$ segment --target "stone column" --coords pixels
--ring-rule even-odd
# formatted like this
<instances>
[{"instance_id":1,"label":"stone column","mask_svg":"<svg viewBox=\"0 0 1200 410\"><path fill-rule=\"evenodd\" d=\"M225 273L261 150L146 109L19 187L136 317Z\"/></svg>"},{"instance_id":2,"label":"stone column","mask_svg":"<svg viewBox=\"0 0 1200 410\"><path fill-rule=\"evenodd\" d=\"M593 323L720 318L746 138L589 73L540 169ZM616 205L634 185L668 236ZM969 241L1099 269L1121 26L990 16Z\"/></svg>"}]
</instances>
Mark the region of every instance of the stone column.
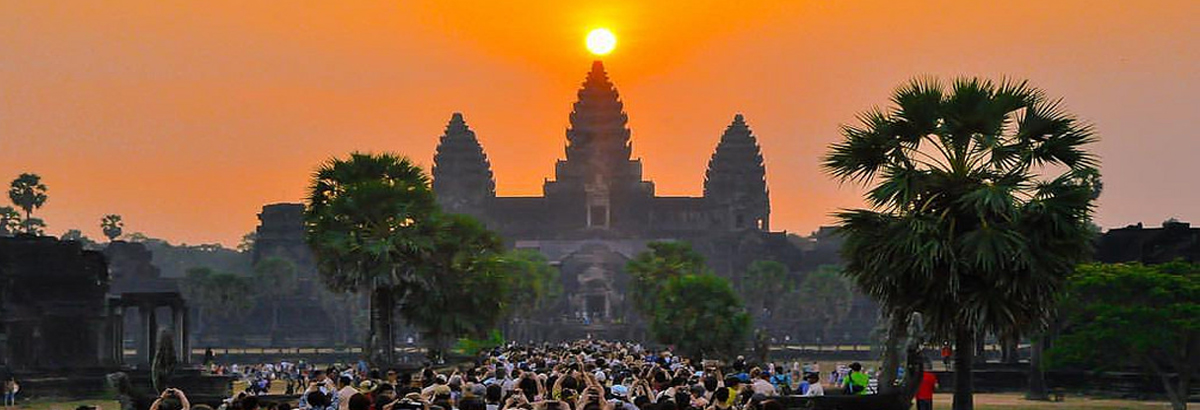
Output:
<instances>
[{"instance_id":1,"label":"stone column","mask_svg":"<svg viewBox=\"0 0 1200 410\"><path fill-rule=\"evenodd\" d=\"M185 364L189 362L188 358L191 353L187 350L186 313L186 309L181 305L171 305L173 320L173 333L175 340L175 347L179 362Z\"/></svg>"},{"instance_id":2,"label":"stone column","mask_svg":"<svg viewBox=\"0 0 1200 410\"><path fill-rule=\"evenodd\" d=\"M124 343L124 307L119 305L112 310L113 314L111 318L113 327L112 328L113 349L112 353L113 357L113 365L118 366L123 365Z\"/></svg>"},{"instance_id":3,"label":"stone column","mask_svg":"<svg viewBox=\"0 0 1200 410\"><path fill-rule=\"evenodd\" d=\"M138 307L141 314L142 322L143 342L142 349L139 353L148 365L153 363L153 359L157 345L156 341L157 325L155 304L145 303Z\"/></svg>"}]
</instances>

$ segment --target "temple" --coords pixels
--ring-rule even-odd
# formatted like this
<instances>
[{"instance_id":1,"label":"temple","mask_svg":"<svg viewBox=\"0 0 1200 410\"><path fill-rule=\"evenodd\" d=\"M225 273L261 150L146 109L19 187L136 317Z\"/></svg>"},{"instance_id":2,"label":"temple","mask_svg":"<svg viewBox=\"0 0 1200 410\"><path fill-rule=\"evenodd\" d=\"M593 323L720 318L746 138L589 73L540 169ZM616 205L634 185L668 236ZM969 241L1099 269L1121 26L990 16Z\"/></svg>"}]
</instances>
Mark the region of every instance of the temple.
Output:
<instances>
[{"instance_id":1,"label":"temple","mask_svg":"<svg viewBox=\"0 0 1200 410\"><path fill-rule=\"evenodd\" d=\"M735 115L717 143L704 176L702 197L657 196L653 182L644 179L641 159L633 158L631 134L620 96L600 61L595 62L578 92L566 132L565 158L556 162L554 179L545 181L542 197L497 197L491 165L480 142L461 114L453 114L437 147L433 169L433 188L441 205L448 211L474 215L509 241L511 247L538 250L561 270L568 304L562 311L589 323L622 321L628 313L623 300L627 275L621 274L626 263L652 241L686 241L705 256L713 271L740 284L740 274L754 260L775 260L799 270L802 250L788 240L785 232L770 232L770 203L763 157L754 134L742 114Z\"/></svg>"}]
</instances>

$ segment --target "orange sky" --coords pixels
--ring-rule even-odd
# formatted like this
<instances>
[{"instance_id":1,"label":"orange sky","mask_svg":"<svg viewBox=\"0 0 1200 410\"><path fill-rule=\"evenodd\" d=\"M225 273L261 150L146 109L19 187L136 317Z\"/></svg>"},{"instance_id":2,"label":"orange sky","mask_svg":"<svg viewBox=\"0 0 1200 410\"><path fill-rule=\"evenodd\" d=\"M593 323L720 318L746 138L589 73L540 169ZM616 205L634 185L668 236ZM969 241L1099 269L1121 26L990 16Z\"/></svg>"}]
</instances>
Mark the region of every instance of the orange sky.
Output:
<instances>
[{"instance_id":1,"label":"orange sky","mask_svg":"<svg viewBox=\"0 0 1200 410\"><path fill-rule=\"evenodd\" d=\"M1200 184L1196 183L1200 120L1200 1L879 1L823 0L778 2L686 1L246 1L0 0L0 180L8 181L22 171L39 173L50 187L50 199L40 213L54 235L75 227L96 238L103 213L123 214L127 229L184 243L221 242L230 245L256 225L256 213L264 203L301 200L309 173L321 160L353 150L396 151L429 165L438 136L453 111L463 111L490 155L501 195L536 195L562 152L567 113L592 59L582 45L585 33L601 25L615 31L621 43L604 61L629 111L635 155L643 159L646 175L663 195L699 195L708 156L734 113L743 112L763 147L773 202L772 227L804 234L827 222L834 209L859 205L860 188L836 184L818 171L817 158L838 135L836 127L873 105L885 104L891 90L910 76L1019 76L1063 99L1069 110L1096 124L1103 141L1094 148L1102 157L1105 188L1097 221L1108 228L1139 221L1155 224L1171 216L1200 223Z\"/></svg>"}]
</instances>

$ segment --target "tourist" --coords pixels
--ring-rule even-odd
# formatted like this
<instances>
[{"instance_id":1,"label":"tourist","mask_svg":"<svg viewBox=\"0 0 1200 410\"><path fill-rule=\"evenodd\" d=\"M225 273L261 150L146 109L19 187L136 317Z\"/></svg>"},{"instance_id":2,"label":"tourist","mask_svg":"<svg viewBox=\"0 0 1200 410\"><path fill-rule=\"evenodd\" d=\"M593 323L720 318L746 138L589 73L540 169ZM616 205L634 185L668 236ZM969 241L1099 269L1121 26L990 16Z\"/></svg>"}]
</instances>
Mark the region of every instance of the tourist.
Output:
<instances>
[{"instance_id":1,"label":"tourist","mask_svg":"<svg viewBox=\"0 0 1200 410\"><path fill-rule=\"evenodd\" d=\"M361 393L354 393L348 397L346 401L347 405L347 410L370 410L371 400L365 395Z\"/></svg>"},{"instance_id":2,"label":"tourist","mask_svg":"<svg viewBox=\"0 0 1200 410\"><path fill-rule=\"evenodd\" d=\"M751 388L754 394L760 394L764 396L774 396L778 395L775 386L769 381L770 375L769 373L756 368L751 373L754 380L751 384Z\"/></svg>"},{"instance_id":3,"label":"tourist","mask_svg":"<svg viewBox=\"0 0 1200 410\"><path fill-rule=\"evenodd\" d=\"M824 392L823 387L820 381L820 377L818 373L809 373L806 377L807 384L806 391L802 392L802 396L809 397L824 396Z\"/></svg>"},{"instance_id":4,"label":"tourist","mask_svg":"<svg viewBox=\"0 0 1200 410\"><path fill-rule=\"evenodd\" d=\"M16 398L19 391L20 387L14 377L10 375L4 382L4 407L6 408L16 406Z\"/></svg>"},{"instance_id":5,"label":"tourist","mask_svg":"<svg viewBox=\"0 0 1200 410\"><path fill-rule=\"evenodd\" d=\"M150 407L150 410L190 410L191 406L184 392L178 389L172 388L167 388L153 401ZM175 406L175 403L167 404L163 403L168 400L178 403L178 407Z\"/></svg>"},{"instance_id":6,"label":"tourist","mask_svg":"<svg viewBox=\"0 0 1200 410\"><path fill-rule=\"evenodd\" d=\"M776 372L772 374L770 381L779 395L790 395L792 391L792 379L791 374L788 370L777 364L775 367L776 368Z\"/></svg>"},{"instance_id":7,"label":"tourist","mask_svg":"<svg viewBox=\"0 0 1200 410\"><path fill-rule=\"evenodd\" d=\"M953 350L949 343L945 343L942 347L940 353L945 370L948 371L951 369L951 362L953 354Z\"/></svg>"},{"instance_id":8,"label":"tourist","mask_svg":"<svg viewBox=\"0 0 1200 410\"><path fill-rule=\"evenodd\" d=\"M917 410L932 410L933 406L932 401L935 388L939 385L936 375L932 374L932 364L926 363L923 365L925 370L922 374L922 377L915 396Z\"/></svg>"},{"instance_id":9,"label":"tourist","mask_svg":"<svg viewBox=\"0 0 1200 410\"><path fill-rule=\"evenodd\" d=\"M869 378L866 374L862 372L862 364L855 362L849 366L850 373L844 378L844 383L843 387L846 394L859 395L868 395Z\"/></svg>"},{"instance_id":10,"label":"tourist","mask_svg":"<svg viewBox=\"0 0 1200 410\"><path fill-rule=\"evenodd\" d=\"M331 401L332 401L331 405L338 410L349 410L349 398L358 392L352 385L352 378L346 375L342 375L338 377L336 386L337 390L332 396Z\"/></svg>"}]
</instances>

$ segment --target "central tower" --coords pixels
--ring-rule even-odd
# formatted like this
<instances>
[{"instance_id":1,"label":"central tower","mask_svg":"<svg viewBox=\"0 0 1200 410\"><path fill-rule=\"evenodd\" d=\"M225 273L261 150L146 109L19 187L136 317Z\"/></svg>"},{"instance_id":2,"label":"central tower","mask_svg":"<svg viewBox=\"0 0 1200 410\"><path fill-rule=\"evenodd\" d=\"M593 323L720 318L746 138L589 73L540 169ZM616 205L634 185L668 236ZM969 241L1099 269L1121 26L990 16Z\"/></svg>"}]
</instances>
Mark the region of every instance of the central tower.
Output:
<instances>
[{"instance_id":1,"label":"central tower","mask_svg":"<svg viewBox=\"0 0 1200 410\"><path fill-rule=\"evenodd\" d=\"M595 61L580 90L569 119L570 125L566 132L565 159L557 161L555 168L555 180L545 182L544 189L545 197L555 206L578 210L558 222L581 227L607 229L636 223L626 209L653 196L653 184L642 180L642 168L640 160L631 158L632 146L625 112L617 90L606 74L602 61Z\"/></svg>"}]
</instances>

